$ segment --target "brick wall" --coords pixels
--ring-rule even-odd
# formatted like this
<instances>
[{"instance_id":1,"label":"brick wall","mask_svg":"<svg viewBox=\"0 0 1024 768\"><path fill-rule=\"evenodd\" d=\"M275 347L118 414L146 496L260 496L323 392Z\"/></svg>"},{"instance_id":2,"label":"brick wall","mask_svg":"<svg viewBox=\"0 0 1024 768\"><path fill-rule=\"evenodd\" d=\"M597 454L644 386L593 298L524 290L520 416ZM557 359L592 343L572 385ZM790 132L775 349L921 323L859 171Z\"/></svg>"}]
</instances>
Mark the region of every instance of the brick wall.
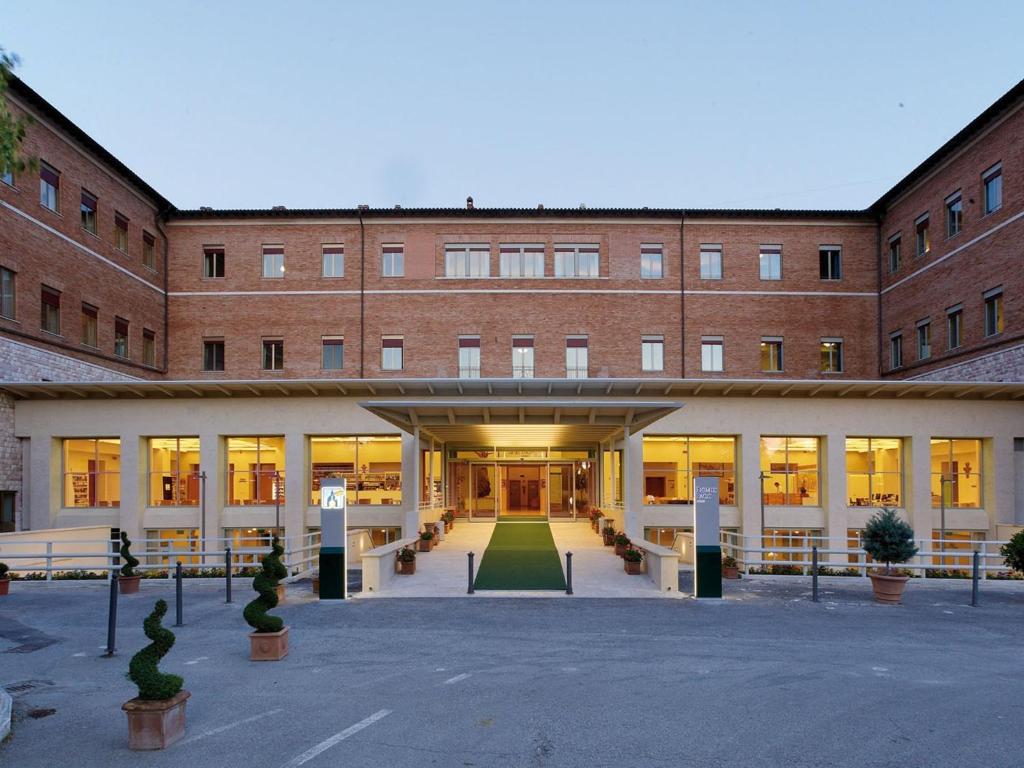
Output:
<instances>
[{"instance_id":1,"label":"brick wall","mask_svg":"<svg viewBox=\"0 0 1024 768\"><path fill-rule=\"evenodd\" d=\"M962 362L927 372L911 378L917 379L941 381L960 381L1017 382L1024 381L1024 343L1018 346L967 359Z\"/></svg>"}]
</instances>

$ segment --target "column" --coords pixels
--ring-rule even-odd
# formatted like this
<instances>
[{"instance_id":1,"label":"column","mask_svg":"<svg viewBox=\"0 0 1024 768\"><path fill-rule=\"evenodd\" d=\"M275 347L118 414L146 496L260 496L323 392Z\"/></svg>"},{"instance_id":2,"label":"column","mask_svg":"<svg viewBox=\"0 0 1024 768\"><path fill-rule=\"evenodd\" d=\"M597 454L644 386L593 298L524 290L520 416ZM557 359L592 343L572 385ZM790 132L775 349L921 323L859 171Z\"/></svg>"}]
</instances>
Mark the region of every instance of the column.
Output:
<instances>
[{"instance_id":1,"label":"column","mask_svg":"<svg viewBox=\"0 0 1024 768\"><path fill-rule=\"evenodd\" d=\"M760 476L760 433L756 432L745 432L739 436L737 461L739 465L737 474L740 482L738 490L741 521L741 532L744 537L745 547L758 547L760 539L749 538L763 535L761 520L762 493Z\"/></svg>"},{"instance_id":2,"label":"column","mask_svg":"<svg viewBox=\"0 0 1024 768\"><path fill-rule=\"evenodd\" d=\"M142 539L142 511L149 500L142 495L149 486L145 483L140 483L140 477L147 467L143 454L146 449L138 433L129 432L120 434L120 497L119 526L133 542ZM133 547L135 553L144 552L144 546Z\"/></svg>"},{"instance_id":3,"label":"column","mask_svg":"<svg viewBox=\"0 0 1024 768\"><path fill-rule=\"evenodd\" d=\"M214 431L200 432L200 472L206 473L205 490L205 520L206 540L203 547L204 551L213 551L223 549L222 543L218 540L223 536L221 525L221 515L227 496L225 491L226 471L223 442L219 434ZM200 536L203 536L203 504L200 498L200 517L199 524ZM202 493L202 482L199 489Z\"/></svg>"},{"instance_id":4,"label":"column","mask_svg":"<svg viewBox=\"0 0 1024 768\"><path fill-rule=\"evenodd\" d=\"M821 459L819 484L823 497L821 501L825 517L825 526L824 535L827 540L827 547L831 549L845 549L847 544L848 524L848 498L846 478L846 459L845 434L832 432L825 436ZM835 567L846 567L848 563L846 555L819 555L819 562L830 563Z\"/></svg>"},{"instance_id":5,"label":"column","mask_svg":"<svg viewBox=\"0 0 1024 768\"><path fill-rule=\"evenodd\" d=\"M308 462L307 442L304 433L289 432L285 434L284 503L281 510L281 523L285 530L285 537L291 539L292 546L301 546L302 536L305 532L305 514L309 499L306 481Z\"/></svg>"},{"instance_id":6,"label":"column","mask_svg":"<svg viewBox=\"0 0 1024 768\"><path fill-rule=\"evenodd\" d=\"M904 475L906 502L906 512L914 532L914 540L923 540L924 544L917 545L928 550L932 548L931 539L937 513L932 507L931 489L930 484L931 476L931 449L929 436L916 434L908 440L905 449L905 457L909 460Z\"/></svg>"},{"instance_id":7,"label":"column","mask_svg":"<svg viewBox=\"0 0 1024 768\"><path fill-rule=\"evenodd\" d=\"M418 503L420 483L419 476L419 427L414 427L412 434L402 434L402 469L403 477L402 490L403 512L403 537L411 537L417 535L419 528L419 520Z\"/></svg>"},{"instance_id":8,"label":"column","mask_svg":"<svg viewBox=\"0 0 1024 768\"><path fill-rule=\"evenodd\" d=\"M643 539L643 529L640 517L643 503L642 485L643 469L642 435L632 435L628 427L624 429L623 444L623 478L624 526L627 536L638 541Z\"/></svg>"}]
</instances>

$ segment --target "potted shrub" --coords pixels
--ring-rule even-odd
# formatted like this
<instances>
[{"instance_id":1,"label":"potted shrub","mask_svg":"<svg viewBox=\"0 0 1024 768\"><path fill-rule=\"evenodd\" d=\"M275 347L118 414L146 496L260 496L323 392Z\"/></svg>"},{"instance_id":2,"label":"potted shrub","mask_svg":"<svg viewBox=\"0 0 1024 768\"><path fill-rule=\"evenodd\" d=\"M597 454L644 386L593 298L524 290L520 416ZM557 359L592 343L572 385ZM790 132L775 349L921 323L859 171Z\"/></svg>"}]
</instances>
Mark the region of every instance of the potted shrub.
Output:
<instances>
[{"instance_id":1,"label":"potted shrub","mask_svg":"<svg viewBox=\"0 0 1024 768\"><path fill-rule=\"evenodd\" d=\"M614 546L615 542L616 531L613 527L609 526L604 528L602 533L604 546Z\"/></svg>"},{"instance_id":2,"label":"potted shrub","mask_svg":"<svg viewBox=\"0 0 1024 768\"><path fill-rule=\"evenodd\" d=\"M446 510L442 515L442 520L445 526L445 533L449 532L453 529L455 517L454 512L450 510Z\"/></svg>"},{"instance_id":3,"label":"potted shrub","mask_svg":"<svg viewBox=\"0 0 1024 768\"><path fill-rule=\"evenodd\" d=\"M624 568L625 572L630 575L636 575L641 573L641 569L643 557L643 552L630 546L625 549L623 554Z\"/></svg>"},{"instance_id":4,"label":"potted shrub","mask_svg":"<svg viewBox=\"0 0 1024 768\"><path fill-rule=\"evenodd\" d=\"M737 579L739 578L737 562L734 557L726 555L722 559L722 576L727 579Z\"/></svg>"},{"instance_id":5,"label":"potted shrub","mask_svg":"<svg viewBox=\"0 0 1024 768\"><path fill-rule=\"evenodd\" d=\"M884 570L875 569L869 572L875 597L878 602L889 604L899 604L908 576L893 571L892 564L906 563L919 551L913 542L913 529L900 518L893 508L881 508L867 523L863 533L863 548L875 562L885 563Z\"/></svg>"},{"instance_id":6,"label":"potted shrub","mask_svg":"<svg viewBox=\"0 0 1024 768\"><path fill-rule=\"evenodd\" d=\"M8 573L9 569L8 565L6 563L0 562L0 596L8 595L9 591L9 587L11 579Z\"/></svg>"},{"instance_id":7,"label":"potted shrub","mask_svg":"<svg viewBox=\"0 0 1024 768\"><path fill-rule=\"evenodd\" d=\"M1005 565L1013 571L1020 573L1024 573L1024 530L1017 532L1009 541L1000 548L1000 554L1003 556ZM0 576L2 576L3 564L0 564ZM0 594L5 593L0 590Z\"/></svg>"},{"instance_id":8,"label":"potted shrub","mask_svg":"<svg viewBox=\"0 0 1024 768\"><path fill-rule=\"evenodd\" d=\"M403 547L397 554L398 573L402 575L411 575L415 573L416 567L416 551L408 547Z\"/></svg>"},{"instance_id":9,"label":"potted shrub","mask_svg":"<svg viewBox=\"0 0 1024 768\"><path fill-rule=\"evenodd\" d=\"M276 534L273 538L271 551L261 559L262 570L253 579L253 587L259 596L246 605L243 612L244 619L254 630L250 635L250 659L254 661L276 661L286 656L289 650L288 641L288 627L283 626L283 621L280 617L268 615L267 611L277 606L278 600L276 588L279 580L287 575L287 571L280 559L284 551Z\"/></svg>"},{"instance_id":10,"label":"potted shrub","mask_svg":"<svg viewBox=\"0 0 1024 768\"><path fill-rule=\"evenodd\" d=\"M604 514L600 509L594 509L590 511L589 516L594 533L600 533L600 521Z\"/></svg>"},{"instance_id":11,"label":"potted shrub","mask_svg":"<svg viewBox=\"0 0 1024 768\"><path fill-rule=\"evenodd\" d=\"M158 668L159 661L171 648L176 640L174 634L162 626L161 621L167 610L167 603L161 599L156 602L154 609L143 624L145 634L152 642L134 655L130 661L128 677L138 686L138 696L124 703L122 708L127 714L129 733L129 748L135 750L153 750L162 749L177 741L184 735L186 702L191 693L182 689L183 679L177 675L161 673Z\"/></svg>"},{"instance_id":12,"label":"potted shrub","mask_svg":"<svg viewBox=\"0 0 1024 768\"><path fill-rule=\"evenodd\" d=\"M420 534L419 540L417 543L419 552L430 552L434 545L434 533L431 531L425 531Z\"/></svg>"},{"instance_id":13,"label":"potted shrub","mask_svg":"<svg viewBox=\"0 0 1024 768\"><path fill-rule=\"evenodd\" d=\"M614 551L617 556L622 557L629 546L631 541L625 533L620 531L614 536Z\"/></svg>"},{"instance_id":14,"label":"potted shrub","mask_svg":"<svg viewBox=\"0 0 1024 768\"><path fill-rule=\"evenodd\" d=\"M141 576L136 574L134 568L139 565L138 559L133 556L130 551L131 544L126 532L122 531L120 537L122 543L119 552L120 556L124 559L124 564L120 570L120 575L118 579L118 585L119 591L123 594L136 594L139 590L139 584Z\"/></svg>"}]
</instances>

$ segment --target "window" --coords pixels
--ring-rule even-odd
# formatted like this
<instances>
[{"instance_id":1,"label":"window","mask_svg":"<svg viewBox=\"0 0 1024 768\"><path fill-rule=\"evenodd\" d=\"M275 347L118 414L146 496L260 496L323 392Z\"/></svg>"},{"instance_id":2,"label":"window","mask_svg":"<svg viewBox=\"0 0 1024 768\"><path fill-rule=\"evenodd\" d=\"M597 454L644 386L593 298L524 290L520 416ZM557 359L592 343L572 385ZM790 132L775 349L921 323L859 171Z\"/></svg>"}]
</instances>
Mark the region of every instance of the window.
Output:
<instances>
[{"instance_id":1,"label":"window","mask_svg":"<svg viewBox=\"0 0 1024 768\"><path fill-rule=\"evenodd\" d=\"M842 339L834 338L823 338L821 341L820 353L821 359L821 372L826 373L843 373L843 343Z\"/></svg>"},{"instance_id":2,"label":"window","mask_svg":"<svg viewBox=\"0 0 1024 768\"><path fill-rule=\"evenodd\" d=\"M984 214L987 215L996 211L1002 206L1002 180L1001 163L985 171L982 176L983 188L983 205Z\"/></svg>"},{"instance_id":3,"label":"window","mask_svg":"<svg viewBox=\"0 0 1024 768\"><path fill-rule=\"evenodd\" d=\"M340 336L322 336L322 370L342 370L344 359L344 337Z\"/></svg>"},{"instance_id":4,"label":"window","mask_svg":"<svg viewBox=\"0 0 1024 768\"><path fill-rule=\"evenodd\" d=\"M890 336L890 368L895 369L903 366L902 357L902 333L897 333Z\"/></svg>"},{"instance_id":5,"label":"window","mask_svg":"<svg viewBox=\"0 0 1024 768\"><path fill-rule=\"evenodd\" d=\"M214 340L204 340L203 345L203 371L225 371L225 344L223 340L216 339Z\"/></svg>"},{"instance_id":6,"label":"window","mask_svg":"<svg viewBox=\"0 0 1024 768\"><path fill-rule=\"evenodd\" d=\"M480 378L480 336L460 336L458 342L459 378Z\"/></svg>"},{"instance_id":7,"label":"window","mask_svg":"<svg viewBox=\"0 0 1024 768\"><path fill-rule=\"evenodd\" d=\"M115 317L115 329L114 354L120 357L129 358L129 322L123 318Z\"/></svg>"},{"instance_id":8,"label":"window","mask_svg":"<svg viewBox=\"0 0 1024 768\"><path fill-rule=\"evenodd\" d=\"M143 262L144 266L150 269L155 269L155 239L153 235L143 230Z\"/></svg>"},{"instance_id":9,"label":"window","mask_svg":"<svg viewBox=\"0 0 1024 768\"><path fill-rule=\"evenodd\" d=\"M500 276L504 278L539 278L544 276L544 247L540 245L500 245L499 249L500 259Z\"/></svg>"},{"instance_id":10,"label":"window","mask_svg":"<svg viewBox=\"0 0 1024 768\"><path fill-rule=\"evenodd\" d=\"M819 441L817 437L761 437L761 472L765 476L761 481L765 504L771 506L818 505L819 471Z\"/></svg>"},{"instance_id":11,"label":"window","mask_svg":"<svg viewBox=\"0 0 1024 768\"><path fill-rule=\"evenodd\" d=\"M889 239L889 268L890 272L894 272L898 271L901 265L901 237L897 235Z\"/></svg>"},{"instance_id":12,"label":"window","mask_svg":"<svg viewBox=\"0 0 1024 768\"><path fill-rule=\"evenodd\" d=\"M285 441L283 436L264 437L227 437L227 503L232 506L247 505L274 505L278 502L285 504Z\"/></svg>"},{"instance_id":13,"label":"window","mask_svg":"<svg viewBox=\"0 0 1024 768\"><path fill-rule=\"evenodd\" d=\"M761 370L765 372L779 372L783 371L783 339L776 337L764 337L761 341L760 348Z\"/></svg>"},{"instance_id":14,"label":"window","mask_svg":"<svg viewBox=\"0 0 1024 768\"><path fill-rule=\"evenodd\" d=\"M984 332L986 337L996 335L1002 332L1004 327L1003 314L1003 290L1001 286L988 291L983 294L984 302Z\"/></svg>"},{"instance_id":15,"label":"window","mask_svg":"<svg viewBox=\"0 0 1024 768\"><path fill-rule=\"evenodd\" d=\"M599 245L555 245L554 261L555 277L572 278L594 278L599 277Z\"/></svg>"},{"instance_id":16,"label":"window","mask_svg":"<svg viewBox=\"0 0 1024 768\"><path fill-rule=\"evenodd\" d=\"M718 280L722 279L722 245L702 244L700 247L700 278L707 280Z\"/></svg>"},{"instance_id":17,"label":"window","mask_svg":"<svg viewBox=\"0 0 1024 768\"><path fill-rule=\"evenodd\" d=\"M918 360L924 360L931 357L931 327L930 320L921 320L916 325Z\"/></svg>"},{"instance_id":18,"label":"window","mask_svg":"<svg viewBox=\"0 0 1024 768\"><path fill-rule=\"evenodd\" d=\"M819 249L819 268L821 280L840 280L842 277L842 270L841 265L842 255L841 246L821 246Z\"/></svg>"},{"instance_id":19,"label":"window","mask_svg":"<svg viewBox=\"0 0 1024 768\"><path fill-rule=\"evenodd\" d=\"M94 348L98 347L97 335L98 317L98 308L83 302L82 307L82 326L81 343Z\"/></svg>"},{"instance_id":20,"label":"window","mask_svg":"<svg viewBox=\"0 0 1024 768\"><path fill-rule=\"evenodd\" d=\"M846 465L848 506L900 507L902 499L902 441L898 438L882 438L848 437L846 441Z\"/></svg>"},{"instance_id":21,"label":"window","mask_svg":"<svg viewBox=\"0 0 1024 768\"><path fill-rule=\"evenodd\" d=\"M143 328L143 364L150 366L156 366L155 336L155 332L149 329Z\"/></svg>"},{"instance_id":22,"label":"window","mask_svg":"<svg viewBox=\"0 0 1024 768\"><path fill-rule=\"evenodd\" d=\"M203 273L203 278L223 278L225 275L225 253L223 248L208 248L204 248Z\"/></svg>"},{"instance_id":23,"label":"window","mask_svg":"<svg viewBox=\"0 0 1024 768\"><path fill-rule=\"evenodd\" d=\"M116 438L81 438L63 440L63 506L68 508L79 507L119 507L120 491L120 465L121 451L120 440Z\"/></svg>"},{"instance_id":24,"label":"window","mask_svg":"<svg viewBox=\"0 0 1024 768\"><path fill-rule=\"evenodd\" d=\"M781 280L782 254L781 246L767 246L764 245L760 247L759 259L760 280Z\"/></svg>"},{"instance_id":25,"label":"window","mask_svg":"<svg viewBox=\"0 0 1024 768\"><path fill-rule=\"evenodd\" d=\"M958 191L945 200L946 211L946 236L951 237L955 236L961 231L963 222L963 203L961 193Z\"/></svg>"},{"instance_id":26,"label":"window","mask_svg":"<svg viewBox=\"0 0 1024 768\"><path fill-rule=\"evenodd\" d=\"M14 186L14 178L13 173L11 170L4 168L0 173L0 181L9 186Z\"/></svg>"},{"instance_id":27,"label":"window","mask_svg":"<svg viewBox=\"0 0 1024 768\"><path fill-rule=\"evenodd\" d=\"M445 245L445 276L461 278L480 277L490 277L490 248L486 245Z\"/></svg>"},{"instance_id":28,"label":"window","mask_svg":"<svg viewBox=\"0 0 1024 768\"><path fill-rule=\"evenodd\" d=\"M931 486L932 508L940 508L943 504L948 508L982 508L981 440L975 439L934 438L931 441Z\"/></svg>"},{"instance_id":29,"label":"window","mask_svg":"<svg viewBox=\"0 0 1024 768\"><path fill-rule=\"evenodd\" d=\"M145 528L145 555L144 564L161 566L165 568L172 568L178 560L184 564L197 565L205 561L205 557L196 554L204 549L201 534L201 529L187 527L183 528ZM191 501L187 505L194 506L197 502Z\"/></svg>"},{"instance_id":30,"label":"window","mask_svg":"<svg viewBox=\"0 0 1024 768\"><path fill-rule=\"evenodd\" d=\"M663 247L660 245L641 245L641 278L648 279L658 279L664 277L663 262Z\"/></svg>"},{"instance_id":31,"label":"window","mask_svg":"<svg viewBox=\"0 0 1024 768\"><path fill-rule=\"evenodd\" d=\"M149 481L149 505L153 507L162 506L198 506L200 501L200 442L198 437L162 437L148 439Z\"/></svg>"},{"instance_id":32,"label":"window","mask_svg":"<svg viewBox=\"0 0 1024 768\"><path fill-rule=\"evenodd\" d=\"M708 372L722 372L724 369L724 341L722 337L718 337L707 336L701 338L701 370Z\"/></svg>"},{"instance_id":33,"label":"window","mask_svg":"<svg viewBox=\"0 0 1024 768\"><path fill-rule=\"evenodd\" d=\"M16 492L12 491L0 491L0 533L11 532L15 531L15 508Z\"/></svg>"},{"instance_id":34,"label":"window","mask_svg":"<svg viewBox=\"0 0 1024 768\"><path fill-rule=\"evenodd\" d=\"M15 291L16 273L12 270L0 266L0 316L10 319L15 319L16 314L16 295Z\"/></svg>"},{"instance_id":35,"label":"window","mask_svg":"<svg viewBox=\"0 0 1024 768\"><path fill-rule=\"evenodd\" d=\"M344 245L322 245L322 276L329 278L340 278L344 277Z\"/></svg>"},{"instance_id":36,"label":"window","mask_svg":"<svg viewBox=\"0 0 1024 768\"><path fill-rule=\"evenodd\" d=\"M646 372L664 371L664 340L662 336L644 336L641 343L642 349L642 370Z\"/></svg>"},{"instance_id":37,"label":"window","mask_svg":"<svg viewBox=\"0 0 1024 768\"><path fill-rule=\"evenodd\" d=\"M402 501L402 441L400 435L346 435L310 437L310 476L309 504L319 505L322 479L330 478L347 479L347 500L349 505L400 505Z\"/></svg>"},{"instance_id":38,"label":"window","mask_svg":"<svg viewBox=\"0 0 1024 768\"><path fill-rule=\"evenodd\" d=\"M387 277L400 277L404 275L404 245L399 244L395 245L382 245L382 276Z\"/></svg>"},{"instance_id":39,"label":"window","mask_svg":"<svg viewBox=\"0 0 1024 768\"><path fill-rule=\"evenodd\" d=\"M915 249L916 256L921 257L927 255L930 250L929 223L929 214L924 214L915 221L916 251Z\"/></svg>"},{"instance_id":40,"label":"window","mask_svg":"<svg viewBox=\"0 0 1024 768\"><path fill-rule=\"evenodd\" d=\"M402 370L404 366L404 338L401 336L386 336L382 338L382 355L381 370Z\"/></svg>"},{"instance_id":41,"label":"window","mask_svg":"<svg viewBox=\"0 0 1024 768\"><path fill-rule=\"evenodd\" d=\"M958 304L947 309L947 343L950 350L960 347L962 344L962 304Z\"/></svg>"},{"instance_id":42,"label":"window","mask_svg":"<svg viewBox=\"0 0 1024 768\"><path fill-rule=\"evenodd\" d=\"M273 279L283 278L285 273L284 256L284 247L279 245L269 246L264 245L262 249L262 278Z\"/></svg>"},{"instance_id":43,"label":"window","mask_svg":"<svg viewBox=\"0 0 1024 768\"><path fill-rule=\"evenodd\" d=\"M721 504L736 505L736 450L734 437L704 436L674 436L644 435L643 440L643 491L646 504L692 504L693 480L698 477L720 477L719 498Z\"/></svg>"},{"instance_id":44,"label":"window","mask_svg":"<svg viewBox=\"0 0 1024 768\"><path fill-rule=\"evenodd\" d=\"M52 334L60 335L60 300L61 292L46 286L42 286L41 291L41 329Z\"/></svg>"},{"instance_id":45,"label":"window","mask_svg":"<svg viewBox=\"0 0 1024 768\"><path fill-rule=\"evenodd\" d=\"M41 205L55 212L59 212L59 203L60 173L50 165L40 161L40 201Z\"/></svg>"},{"instance_id":46,"label":"window","mask_svg":"<svg viewBox=\"0 0 1024 768\"><path fill-rule=\"evenodd\" d=\"M534 378L534 338L530 336L512 336L512 378Z\"/></svg>"},{"instance_id":47,"label":"window","mask_svg":"<svg viewBox=\"0 0 1024 768\"><path fill-rule=\"evenodd\" d=\"M283 370L283 363L284 351L282 339L262 339L262 368L265 370Z\"/></svg>"},{"instance_id":48,"label":"window","mask_svg":"<svg viewBox=\"0 0 1024 768\"><path fill-rule=\"evenodd\" d=\"M572 379L584 379L588 377L588 340L586 336L566 337L566 377Z\"/></svg>"},{"instance_id":49,"label":"window","mask_svg":"<svg viewBox=\"0 0 1024 768\"><path fill-rule=\"evenodd\" d=\"M83 189L81 193L80 211L81 227L88 232L92 234L97 234L97 200L95 196Z\"/></svg>"},{"instance_id":50,"label":"window","mask_svg":"<svg viewBox=\"0 0 1024 768\"><path fill-rule=\"evenodd\" d=\"M114 242L117 249L125 253L128 253L128 219L119 213L115 213L115 223Z\"/></svg>"}]
</instances>

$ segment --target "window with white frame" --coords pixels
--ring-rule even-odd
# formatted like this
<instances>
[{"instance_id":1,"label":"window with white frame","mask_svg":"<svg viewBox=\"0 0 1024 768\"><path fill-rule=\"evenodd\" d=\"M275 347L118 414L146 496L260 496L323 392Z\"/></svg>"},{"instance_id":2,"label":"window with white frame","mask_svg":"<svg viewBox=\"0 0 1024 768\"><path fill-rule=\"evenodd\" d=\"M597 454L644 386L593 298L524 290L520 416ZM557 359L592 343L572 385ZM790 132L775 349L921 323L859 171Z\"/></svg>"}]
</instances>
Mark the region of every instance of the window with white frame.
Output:
<instances>
[{"instance_id":1,"label":"window with white frame","mask_svg":"<svg viewBox=\"0 0 1024 768\"><path fill-rule=\"evenodd\" d=\"M984 214L987 215L996 211L1002 206L1002 179L1001 162L991 167L982 174L983 192L983 206Z\"/></svg>"},{"instance_id":2,"label":"window with white frame","mask_svg":"<svg viewBox=\"0 0 1024 768\"><path fill-rule=\"evenodd\" d=\"M554 265L555 277L570 278L594 278L599 277L599 245L554 245Z\"/></svg>"},{"instance_id":3,"label":"window with white frame","mask_svg":"<svg viewBox=\"0 0 1024 768\"><path fill-rule=\"evenodd\" d=\"M520 245L516 244L503 244L499 246L500 252L500 277L505 278L540 278L544 276L544 246L537 244Z\"/></svg>"},{"instance_id":4,"label":"window with white frame","mask_svg":"<svg viewBox=\"0 0 1024 768\"><path fill-rule=\"evenodd\" d=\"M842 277L842 251L841 246L833 245L819 246L819 271L821 280L840 280Z\"/></svg>"},{"instance_id":5,"label":"window with white frame","mask_svg":"<svg viewBox=\"0 0 1024 768\"><path fill-rule=\"evenodd\" d=\"M663 336L643 336L641 342L642 350L642 370L646 372L655 372L664 370L664 340Z\"/></svg>"},{"instance_id":6,"label":"window with white frame","mask_svg":"<svg viewBox=\"0 0 1024 768\"><path fill-rule=\"evenodd\" d=\"M123 318L115 317L114 354L119 357L125 358L129 358L129 321Z\"/></svg>"},{"instance_id":7,"label":"window with white frame","mask_svg":"<svg viewBox=\"0 0 1024 768\"><path fill-rule=\"evenodd\" d=\"M344 362L344 336L322 336L322 370L342 370Z\"/></svg>"},{"instance_id":8,"label":"window with white frame","mask_svg":"<svg viewBox=\"0 0 1024 768\"><path fill-rule=\"evenodd\" d=\"M155 237L148 232L143 231L143 264L148 268L155 269Z\"/></svg>"},{"instance_id":9,"label":"window with white frame","mask_svg":"<svg viewBox=\"0 0 1024 768\"><path fill-rule=\"evenodd\" d=\"M481 359L480 354L480 336L460 336L458 340L459 370L459 378L480 378Z\"/></svg>"},{"instance_id":10,"label":"window with white frame","mask_svg":"<svg viewBox=\"0 0 1024 768\"><path fill-rule=\"evenodd\" d=\"M404 338L401 336L386 336L382 338L382 359L381 366L382 370L391 371L403 370L404 364Z\"/></svg>"},{"instance_id":11,"label":"window with white frame","mask_svg":"<svg viewBox=\"0 0 1024 768\"><path fill-rule=\"evenodd\" d=\"M946 236L951 237L955 236L961 231L963 224L963 203L961 191L958 191L948 197L945 202L946 218Z\"/></svg>"},{"instance_id":12,"label":"window with white frame","mask_svg":"<svg viewBox=\"0 0 1024 768\"><path fill-rule=\"evenodd\" d=\"M512 378L534 378L534 338L530 336L512 336Z\"/></svg>"},{"instance_id":13,"label":"window with white frame","mask_svg":"<svg viewBox=\"0 0 1024 768\"><path fill-rule=\"evenodd\" d=\"M344 246L341 244L324 244L322 247L322 276L326 278L341 278L345 276L344 253Z\"/></svg>"},{"instance_id":14,"label":"window with white frame","mask_svg":"<svg viewBox=\"0 0 1024 768\"><path fill-rule=\"evenodd\" d=\"M843 340L840 338L822 338L820 345L820 370L824 373L843 373Z\"/></svg>"},{"instance_id":15,"label":"window with white frame","mask_svg":"<svg viewBox=\"0 0 1024 768\"><path fill-rule=\"evenodd\" d=\"M707 372L722 372L724 369L724 339L720 336L704 336L701 340L701 370Z\"/></svg>"},{"instance_id":16,"label":"window with white frame","mask_svg":"<svg viewBox=\"0 0 1024 768\"><path fill-rule=\"evenodd\" d=\"M97 214L98 204L96 196L82 188L81 194L80 211L81 228L88 232L95 235L97 234Z\"/></svg>"},{"instance_id":17,"label":"window with white frame","mask_svg":"<svg viewBox=\"0 0 1024 768\"><path fill-rule=\"evenodd\" d=\"M400 277L404 276L404 245L400 244L384 244L382 247L382 276L387 277Z\"/></svg>"},{"instance_id":18,"label":"window with white frame","mask_svg":"<svg viewBox=\"0 0 1024 768\"><path fill-rule=\"evenodd\" d=\"M265 338L262 342L262 366L264 370L283 370L284 352L284 344L283 339L277 338L273 339Z\"/></svg>"},{"instance_id":19,"label":"window with white frame","mask_svg":"<svg viewBox=\"0 0 1024 768\"><path fill-rule=\"evenodd\" d=\"M782 272L782 248L778 245L761 245L759 253L759 272L761 280L781 280Z\"/></svg>"},{"instance_id":20,"label":"window with white frame","mask_svg":"<svg viewBox=\"0 0 1024 768\"><path fill-rule=\"evenodd\" d=\"M262 278L283 278L285 273L284 256L284 246L276 245L269 246L265 245L262 250Z\"/></svg>"},{"instance_id":21,"label":"window with white frame","mask_svg":"<svg viewBox=\"0 0 1024 768\"><path fill-rule=\"evenodd\" d=\"M663 246L660 244L641 244L641 278L648 279L658 279L664 277L664 263Z\"/></svg>"},{"instance_id":22,"label":"window with white frame","mask_svg":"<svg viewBox=\"0 0 1024 768\"><path fill-rule=\"evenodd\" d=\"M566 377L572 379L583 379L588 377L588 338L583 336L566 337Z\"/></svg>"},{"instance_id":23,"label":"window with white frame","mask_svg":"<svg viewBox=\"0 0 1024 768\"><path fill-rule=\"evenodd\" d=\"M931 326L930 319L919 320L916 325L917 341L917 351L919 360L924 360L931 357Z\"/></svg>"},{"instance_id":24,"label":"window with white frame","mask_svg":"<svg viewBox=\"0 0 1024 768\"><path fill-rule=\"evenodd\" d=\"M1002 332L1004 327L1003 314L1003 289L1000 285L999 287L991 289L983 294L984 304L984 333L986 337L996 335Z\"/></svg>"},{"instance_id":25,"label":"window with white frame","mask_svg":"<svg viewBox=\"0 0 1024 768\"><path fill-rule=\"evenodd\" d=\"M40 185L40 204L44 207L55 212L59 212L60 208L59 201L60 179L60 172L45 162L39 161Z\"/></svg>"},{"instance_id":26,"label":"window with white frame","mask_svg":"<svg viewBox=\"0 0 1024 768\"><path fill-rule=\"evenodd\" d=\"M718 280L722 279L722 246L719 244L701 244L700 249L700 278L706 280Z\"/></svg>"},{"instance_id":27,"label":"window with white frame","mask_svg":"<svg viewBox=\"0 0 1024 768\"><path fill-rule=\"evenodd\" d=\"M962 345L962 334L963 304L958 304L951 307L947 308L947 346L950 350L958 348Z\"/></svg>"},{"instance_id":28,"label":"window with white frame","mask_svg":"<svg viewBox=\"0 0 1024 768\"><path fill-rule=\"evenodd\" d=\"M890 369L896 369L902 367L903 363L902 356L902 333L895 333L890 335Z\"/></svg>"},{"instance_id":29,"label":"window with white frame","mask_svg":"<svg viewBox=\"0 0 1024 768\"><path fill-rule=\"evenodd\" d=\"M890 237L889 242L889 271L894 272L898 271L902 263L901 244L901 236L898 234Z\"/></svg>"},{"instance_id":30,"label":"window with white frame","mask_svg":"<svg viewBox=\"0 0 1024 768\"><path fill-rule=\"evenodd\" d=\"M125 253L128 253L128 237L129 223L128 218L119 212L115 212L115 223L114 242L117 249Z\"/></svg>"},{"instance_id":31,"label":"window with white frame","mask_svg":"<svg viewBox=\"0 0 1024 768\"><path fill-rule=\"evenodd\" d=\"M16 294L15 290L16 274L14 271L4 267L0 267L0 316L10 319L14 319L16 315L15 309L16 305Z\"/></svg>"},{"instance_id":32,"label":"window with white frame","mask_svg":"<svg viewBox=\"0 0 1024 768\"><path fill-rule=\"evenodd\" d=\"M916 256L921 257L927 255L930 250L929 219L929 214L926 213L919 217L915 221L915 252Z\"/></svg>"},{"instance_id":33,"label":"window with white frame","mask_svg":"<svg viewBox=\"0 0 1024 768\"><path fill-rule=\"evenodd\" d=\"M225 275L225 252L223 247L214 247L204 246L203 265L203 278L223 278Z\"/></svg>"},{"instance_id":34,"label":"window with white frame","mask_svg":"<svg viewBox=\"0 0 1024 768\"><path fill-rule=\"evenodd\" d=\"M779 372L783 371L783 339L780 337L763 337L760 344L760 348L761 370L765 372Z\"/></svg>"},{"instance_id":35,"label":"window with white frame","mask_svg":"<svg viewBox=\"0 0 1024 768\"><path fill-rule=\"evenodd\" d=\"M468 278L490 277L490 249L488 245L449 244L445 246L445 277Z\"/></svg>"}]
</instances>

